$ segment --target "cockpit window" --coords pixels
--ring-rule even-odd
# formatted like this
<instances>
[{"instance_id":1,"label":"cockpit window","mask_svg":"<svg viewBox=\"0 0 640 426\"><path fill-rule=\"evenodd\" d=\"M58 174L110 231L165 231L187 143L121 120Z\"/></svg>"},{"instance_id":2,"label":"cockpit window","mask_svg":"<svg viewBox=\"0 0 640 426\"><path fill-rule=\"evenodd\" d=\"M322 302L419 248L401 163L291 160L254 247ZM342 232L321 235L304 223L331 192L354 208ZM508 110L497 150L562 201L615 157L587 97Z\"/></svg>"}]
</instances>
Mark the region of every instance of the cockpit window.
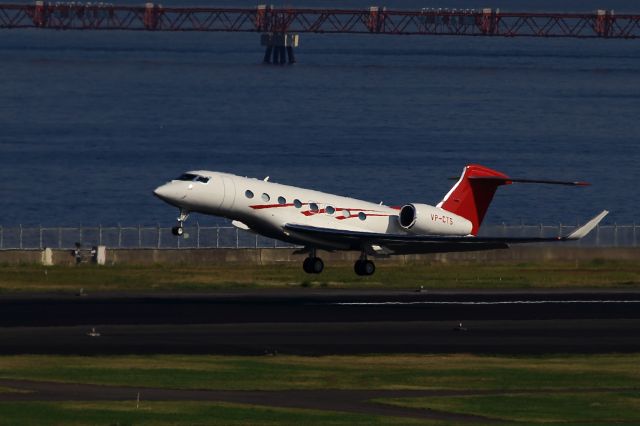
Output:
<instances>
[{"instance_id":1,"label":"cockpit window","mask_svg":"<svg viewBox=\"0 0 640 426\"><path fill-rule=\"evenodd\" d=\"M186 181L192 181L198 177L198 176L194 174L185 173L181 175L175 180Z\"/></svg>"},{"instance_id":2,"label":"cockpit window","mask_svg":"<svg viewBox=\"0 0 640 426\"><path fill-rule=\"evenodd\" d=\"M174 180L186 181L195 182L208 183L210 179L210 178L204 176L192 174L190 173L184 173Z\"/></svg>"}]
</instances>

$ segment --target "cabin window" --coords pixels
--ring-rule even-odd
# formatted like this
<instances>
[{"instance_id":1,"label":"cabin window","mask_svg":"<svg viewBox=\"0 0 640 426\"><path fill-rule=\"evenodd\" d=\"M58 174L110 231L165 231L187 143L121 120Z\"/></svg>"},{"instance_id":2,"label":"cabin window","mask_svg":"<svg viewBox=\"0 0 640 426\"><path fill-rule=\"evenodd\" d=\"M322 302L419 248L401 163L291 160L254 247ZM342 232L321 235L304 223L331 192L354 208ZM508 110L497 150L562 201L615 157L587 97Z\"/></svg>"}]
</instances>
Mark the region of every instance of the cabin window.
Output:
<instances>
[{"instance_id":1,"label":"cabin window","mask_svg":"<svg viewBox=\"0 0 640 426\"><path fill-rule=\"evenodd\" d=\"M302 203L299 199L295 199L294 202L294 206L299 209L302 207Z\"/></svg>"},{"instance_id":2,"label":"cabin window","mask_svg":"<svg viewBox=\"0 0 640 426\"><path fill-rule=\"evenodd\" d=\"M326 206L325 211L327 214L332 215L335 213L335 208L331 206Z\"/></svg>"},{"instance_id":3,"label":"cabin window","mask_svg":"<svg viewBox=\"0 0 640 426\"><path fill-rule=\"evenodd\" d=\"M319 211L319 208L317 204L318 203L310 203L309 205L310 211L315 213Z\"/></svg>"},{"instance_id":4,"label":"cabin window","mask_svg":"<svg viewBox=\"0 0 640 426\"><path fill-rule=\"evenodd\" d=\"M367 217L365 213L363 212L359 212L358 214L358 218L362 221L366 220Z\"/></svg>"},{"instance_id":5,"label":"cabin window","mask_svg":"<svg viewBox=\"0 0 640 426\"><path fill-rule=\"evenodd\" d=\"M267 193L263 193L261 197L264 202L268 202L270 201L270 197Z\"/></svg>"},{"instance_id":6,"label":"cabin window","mask_svg":"<svg viewBox=\"0 0 640 426\"><path fill-rule=\"evenodd\" d=\"M350 214L349 210L344 209L342 212L343 212L343 216L346 218L349 218L351 216L351 212Z\"/></svg>"},{"instance_id":7,"label":"cabin window","mask_svg":"<svg viewBox=\"0 0 640 426\"><path fill-rule=\"evenodd\" d=\"M282 205L286 204L286 199L284 197L280 196L278 198L278 202L281 206Z\"/></svg>"},{"instance_id":8,"label":"cabin window","mask_svg":"<svg viewBox=\"0 0 640 426\"><path fill-rule=\"evenodd\" d=\"M246 190L245 193L246 198L251 199L255 196L254 195L252 191L250 190Z\"/></svg>"}]
</instances>

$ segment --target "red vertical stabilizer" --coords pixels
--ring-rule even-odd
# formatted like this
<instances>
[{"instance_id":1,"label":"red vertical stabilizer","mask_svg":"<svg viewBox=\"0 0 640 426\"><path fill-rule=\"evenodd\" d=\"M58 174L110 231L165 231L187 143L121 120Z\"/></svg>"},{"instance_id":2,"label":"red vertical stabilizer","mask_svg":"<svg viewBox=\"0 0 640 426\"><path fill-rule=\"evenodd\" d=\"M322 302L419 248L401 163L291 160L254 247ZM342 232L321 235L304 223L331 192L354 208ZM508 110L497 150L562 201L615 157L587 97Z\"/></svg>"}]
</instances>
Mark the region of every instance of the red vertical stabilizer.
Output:
<instances>
[{"instance_id":1,"label":"red vertical stabilizer","mask_svg":"<svg viewBox=\"0 0 640 426\"><path fill-rule=\"evenodd\" d=\"M506 175L500 172L478 165L471 164L465 167L461 176L458 181L451 189L437 206L469 220L473 226L471 233L476 236L486 212L498 186L512 183Z\"/></svg>"}]
</instances>

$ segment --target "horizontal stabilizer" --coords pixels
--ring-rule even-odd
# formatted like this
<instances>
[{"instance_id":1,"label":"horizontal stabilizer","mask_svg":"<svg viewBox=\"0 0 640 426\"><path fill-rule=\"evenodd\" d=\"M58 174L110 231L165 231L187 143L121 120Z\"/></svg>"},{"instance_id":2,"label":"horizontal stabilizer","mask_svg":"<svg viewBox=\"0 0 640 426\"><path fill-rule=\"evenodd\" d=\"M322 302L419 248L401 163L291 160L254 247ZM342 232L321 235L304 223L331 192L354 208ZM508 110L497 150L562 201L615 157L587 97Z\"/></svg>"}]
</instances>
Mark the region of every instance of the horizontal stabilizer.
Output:
<instances>
[{"instance_id":1,"label":"horizontal stabilizer","mask_svg":"<svg viewBox=\"0 0 640 426\"><path fill-rule=\"evenodd\" d=\"M590 183L581 181L564 181L554 180L532 179L506 178L490 176L469 176L468 178L471 180L496 181L500 182L504 184L519 183L549 184L559 185L578 186L590 186Z\"/></svg>"},{"instance_id":2,"label":"horizontal stabilizer","mask_svg":"<svg viewBox=\"0 0 640 426\"><path fill-rule=\"evenodd\" d=\"M609 212L606 209L599 214L588 222L573 232L564 239L569 240L576 240L580 239L584 237L592 231L599 223Z\"/></svg>"}]
</instances>

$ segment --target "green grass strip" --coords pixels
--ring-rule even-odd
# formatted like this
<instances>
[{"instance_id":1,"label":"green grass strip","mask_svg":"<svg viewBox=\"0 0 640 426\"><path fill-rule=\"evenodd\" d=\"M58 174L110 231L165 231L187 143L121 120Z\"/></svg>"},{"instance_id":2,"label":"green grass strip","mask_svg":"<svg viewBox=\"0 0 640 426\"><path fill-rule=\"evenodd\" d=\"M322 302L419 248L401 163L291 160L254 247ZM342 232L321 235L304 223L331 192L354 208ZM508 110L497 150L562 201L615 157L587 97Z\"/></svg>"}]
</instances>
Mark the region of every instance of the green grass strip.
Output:
<instances>
[{"instance_id":1,"label":"green grass strip","mask_svg":"<svg viewBox=\"0 0 640 426\"><path fill-rule=\"evenodd\" d=\"M419 408L485 416L496 419L534 424L574 423L581 424L597 424L608 425L618 423L640 424L640 392L600 392L596 393L574 393L510 394L482 396L382 399L375 401L404 407Z\"/></svg>"},{"instance_id":2,"label":"green grass strip","mask_svg":"<svg viewBox=\"0 0 640 426\"><path fill-rule=\"evenodd\" d=\"M263 390L306 389L447 389L452 390L567 389L580 388L603 389L612 388L635 389L640 388L640 354L612 354L529 357L525 356L419 355L326 356L318 357L283 356L269 357L157 355L150 356L77 357L73 356L0 356L0 378L7 378L117 385L188 389Z\"/></svg>"},{"instance_id":3,"label":"green grass strip","mask_svg":"<svg viewBox=\"0 0 640 426\"><path fill-rule=\"evenodd\" d=\"M0 402L0 425L44 426L51 425L77 426L84 425L149 425L158 426L191 425L286 425L422 425L442 425L443 423L409 419L398 419L386 417L324 411L278 408L222 403L188 402L142 402L137 409L135 400L128 402L65 402L61 403L27 402L10 403Z\"/></svg>"},{"instance_id":4,"label":"green grass strip","mask_svg":"<svg viewBox=\"0 0 640 426\"><path fill-rule=\"evenodd\" d=\"M628 261L611 261L595 260L588 262L551 262L495 264L488 263L416 264L401 265L379 262L376 274L370 277L359 277L354 274L351 265L329 265L321 275L313 276L304 273L298 263L265 266L232 264L216 266L170 265L132 266L128 265L100 266L93 265L44 267L40 265L0 265L0 292L29 291L46 291L77 292L81 288L90 291L208 291L235 289L256 289L309 287L386 289L393 288L412 288L416 287L457 289L476 288L501 289L530 288L634 288L640 287L640 263Z\"/></svg>"}]
</instances>

